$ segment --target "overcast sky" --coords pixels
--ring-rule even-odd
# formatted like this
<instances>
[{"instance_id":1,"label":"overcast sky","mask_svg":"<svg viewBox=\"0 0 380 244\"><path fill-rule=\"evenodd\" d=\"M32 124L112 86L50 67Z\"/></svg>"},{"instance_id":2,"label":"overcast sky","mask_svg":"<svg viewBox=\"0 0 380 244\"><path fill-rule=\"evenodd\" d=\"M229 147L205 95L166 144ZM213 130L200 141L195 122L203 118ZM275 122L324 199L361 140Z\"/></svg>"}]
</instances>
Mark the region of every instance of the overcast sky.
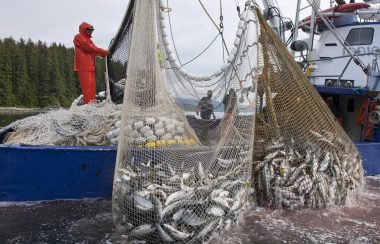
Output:
<instances>
[{"instance_id":1,"label":"overcast sky","mask_svg":"<svg viewBox=\"0 0 380 244\"><path fill-rule=\"evenodd\" d=\"M26 39L30 38L34 41L41 40L50 44L54 42L63 44L68 47L73 46L72 40L78 29L79 24L84 21L94 25L93 41L98 47L107 48L111 39L116 33L124 15L129 0L11 0L0 0L0 38L11 37L17 39L22 38ZM217 32L199 4L198 0L170 0L171 13L175 40L180 53L182 61L189 60L201 51L213 39ZM230 46L235 34L238 19L236 9L236 2L238 2L243 10L245 0L222 0L222 5L225 29L225 36ZM296 0L277 0L283 15L294 19L296 4ZM215 22L219 23L219 0L202 0ZM205 54L207 60L214 56L214 52L221 52L221 40L213 48ZM195 64L189 65L189 69L196 69L205 66L201 63L207 61L200 59Z\"/></svg>"}]
</instances>

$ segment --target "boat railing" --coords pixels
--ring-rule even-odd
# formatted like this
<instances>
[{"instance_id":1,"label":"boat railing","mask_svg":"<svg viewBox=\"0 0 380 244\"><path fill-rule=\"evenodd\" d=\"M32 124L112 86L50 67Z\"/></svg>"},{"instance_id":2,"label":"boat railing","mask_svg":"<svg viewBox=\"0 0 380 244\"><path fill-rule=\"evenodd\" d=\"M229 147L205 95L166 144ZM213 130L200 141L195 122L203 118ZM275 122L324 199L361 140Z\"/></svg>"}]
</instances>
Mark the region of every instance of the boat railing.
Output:
<instances>
[{"instance_id":1,"label":"boat railing","mask_svg":"<svg viewBox=\"0 0 380 244\"><path fill-rule=\"evenodd\" d=\"M340 73L341 74L333 74L325 75L321 74L315 75L309 75L308 78L329 77L333 78L334 77L338 78L337 79L337 83L339 84L342 78L350 64L353 59L354 58L350 55L340 55L342 56L330 57L324 57L317 59L309 60L309 63L314 63L318 64L318 62L322 62L340 59L345 58L349 58L343 69ZM356 53L356 56L366 56L373 57L371 64L372 68L371 71L375 71L377 72L372 72L369 74L370 78L369 80L371 80L372 76L379 76L379 70L378 60L380 56L380 52L371 52L369 53Z\"/></svg>"}]
</instances>

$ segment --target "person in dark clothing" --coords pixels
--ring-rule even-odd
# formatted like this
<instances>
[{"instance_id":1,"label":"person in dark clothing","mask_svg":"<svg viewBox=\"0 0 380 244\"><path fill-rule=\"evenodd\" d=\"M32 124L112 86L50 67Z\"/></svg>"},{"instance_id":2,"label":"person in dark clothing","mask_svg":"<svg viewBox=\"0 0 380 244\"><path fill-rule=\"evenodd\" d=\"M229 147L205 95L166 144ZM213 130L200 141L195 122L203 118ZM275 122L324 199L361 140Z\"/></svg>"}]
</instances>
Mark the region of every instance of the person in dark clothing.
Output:
<instances>
[{"instance_id":1,"label":"person in dark clothing","mask_svg":"<svg viewBox=\"0 0 380 244\"><path fill-rule=\"evenodd\" d=\"M229 93L224 96L223 100L225 116L226 116L226 119L230 119L232 115L232 113L236 106L237 98L236 92L235 89L231 88L229 91Z\"/></svg>"},{"instance_id":2,"label":"person in dark clothing","mask_svg":"<svg viewBox=\"0 0 380 244\"><path fill-rule=\"evenodd\" d=\"M210 89L207 93L207 96L202 98L199 102L197 108L196 114L199 115L199 112L201 117L201 118L205 120L209 120L211 117L212 114L214 119L216 118L214 113L213 110L213 106L211 98L212 98L212 92Z\"/></svg>"},{"instance_id":3,"label":"person in dark clothing","mask_svg":"<svg viewBox=\"0 0 380 244\"><path fill-rule=\"evenodd\" d=\"M200 133L199 138L202 143L206 145L209 144L209 140L208 136L210 119L212 114L214 119L216 119L215 115L213 111L213 106L211 98L212 98L212 92L213 91L209 90L206 97L204 97L199 101L196 112L198 116L200 112L200 116L202 119L200 129Z\"/></svg>"},{"instance_id":4,"label":"person in dark clothing","mask_svg":"<svg viewBox=\"0 0 380 244\"><path fill-rule=\"evenodd\" d=\"M226 133L227 132L227 128L228 126L232 121L234 109L236 108L237 102L237 97L235 89L231 88L229 91L229 93L224 96L223 100L225 117L223 121L222 129L222 133ZM229 138L233 136L230 134L225 138Z\"/></svg>"}]
</instances>

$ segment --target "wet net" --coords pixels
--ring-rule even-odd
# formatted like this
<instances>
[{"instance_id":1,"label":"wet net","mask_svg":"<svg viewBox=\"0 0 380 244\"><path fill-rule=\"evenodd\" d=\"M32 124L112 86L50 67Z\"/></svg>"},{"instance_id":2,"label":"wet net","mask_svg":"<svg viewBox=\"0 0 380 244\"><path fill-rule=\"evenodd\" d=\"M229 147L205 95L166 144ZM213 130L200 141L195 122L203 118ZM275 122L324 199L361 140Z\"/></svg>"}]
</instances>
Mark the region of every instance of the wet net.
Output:
<instances>
[{"instance_id":1,"label":"wet net","mask_svg":"<svg viewBox=\"0 0 380 244\"><path fill-rule=\"evenodd\" d=\"M332 205L340 205L346 202L347 196L361 188L363 181L363 172L361 160L357 150L317 91L305 77L293 58L275 35L261 15L257 13L260 28L259 39L259 65L262 69L258 79L256 125L253 161L253 179L257 193L257 199L262 203L277 208L284 208L297 209L307 207L320 208Z\"/></svg>"},{"instance_id":2,"label":"wet net","mask_svg":"<svg viewBox=\"0 0 380 244\"><path fill-rule=\"evenodd\" d=\"M240 17L235 40L226 64L211 74L192 74L185 70L171 44L167 26L168 7L165 1L161 1L158 7L154 0L136 2L134 6L133 30L129 48L122 117L113 193L113 209L114 221L117 231L127 235L130 240L138 240L153 243L178 242L195 243L207 241L220 231L231 228L237 222L242 211L247 206L254 206L255 202L275 208L299 209L308 207L315 208L344 204L349 195L362 187L363 172L359 155L353 144L339 125L327 106L265 21L256 6L249 2ZM224 118L213 120L212 111L219 106L224 107ZM201 118L194 116L184 117L184 110L197 111ZM180 99L185 97L197 101L191 105L183 103Z\"/></svg>"},{"instance_id":3,"label":"wet net","mask_svg":"<svg viewBox=\"0 0 380 244\"><path fill-rule=\"evenodd\" d=\"M152 0L135 2L132 36L126 75L124 98L113 193L113 211L114 221L117 231L126 235L132 240L161 243L172 242L201 243L208 240L219 231L231 228L237 221L242 210L252 198L252 188L250 182L254 124L254 108L248 100L255 103L254 78L257 68L257 39L256 18L252 8L244 13L239 24L236 44L231 52L228 63L211 75L192 75L183 68L174 54L168 36L165 0L159 4ZM208 90L220 96L232 88L246 91L244 99L247 105L242 112L238 110L237 102L238 92L232 92L229 99L225 99L228 116L215 123L207 117L201 120L194 117L187 119L183 111L175 101L184 97L196 101L193 112L198 109L201 116L205 114L205 107L210 106L210 99L202 99L206 103L198 106L198 98L206 95ZM205 127L213 122L212 129ZM210 111L206 112L207 116L211 116Z\"/></svg>"},{"instance_id":4,"label":"wet net","mask_svg":"<svg viewBox=\"0 0 380 244\"><path fill-rule=\"evenodd\" d=\"M82 106L76 106L78 101L74 101L72 107L68 109L61 108L57 109L51 109L15 122L8 126L11 131L4 136L3 143L6 144L41 145L76 146L96 146L116 144L116 135L121 117L121 105L116 105L106 101L98 103L93 103Z\"/></svg>"}]
</instances>

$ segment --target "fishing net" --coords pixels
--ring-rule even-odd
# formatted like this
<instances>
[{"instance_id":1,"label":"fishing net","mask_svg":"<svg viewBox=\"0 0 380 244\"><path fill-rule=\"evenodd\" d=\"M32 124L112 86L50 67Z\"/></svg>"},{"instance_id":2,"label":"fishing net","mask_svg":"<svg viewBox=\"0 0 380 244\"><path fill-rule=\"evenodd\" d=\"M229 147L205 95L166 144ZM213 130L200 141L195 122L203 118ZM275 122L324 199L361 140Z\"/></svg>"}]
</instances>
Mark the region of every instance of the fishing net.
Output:
<instances>
[{"instance_id":1,"label":"fishing net","mask_svg":"<svg viewBox=\"0 0 380 244\"><path fill-rule=\"evenodd\" d=\"M327 105L304 75L284 46L275 35L261 15L257 13L260 28L259 39L260 46L259 59L261 70L258 80L256 125L253 161L253 179L257 193L257 197L260 202L276 208L284 208L297 209L306 207L321 208L330 205L340 205L345 203L347 197L352 192L359 189L363 182L363 172L361 160L358 152L354 145L339 124Z\"/></svg>"},{"instance_id":2,"label":"fishing net","mask_svg":"<svg viewBox=\"0 0 380 244\"><path fill-rule=\"evenodd\" d=\"M162 0L158 8L153 0L135 2L133 28L126 78L121 127L114 181L113 200L113 212L116 229L131 239L149 242L204 242L222 230L231 228L237 221L242 209L254 199L263 204L276 208L298 209L307 207L318 208L345 203L348 196L363 184L363 172L358 152L324 102L262 17L257 7L248 2L239 22L233 47L225 65L212 74L196 75L187 71L171 45L167 25L168 6ZM219 120L211 119L209 92L216 105L224 106L225 116ZM202 119L192 116L185 118L183 110L191 110L200 112ZM198 101L191 105L182 103L181 97Z\"/></svg>"},{"instance_id":3,"label":"fishing net","mask_svg":"<svg viewBox=\"0 0 380 244\"><path fill-rule=\"evenodd\" d=\"M252 190L250 182L254 124L254 107L247 100L255 101L255 93L250 91L250 87L255 86L254 75L257 68L257 47L256 18L252 8L247 9L239 23L236 44L231 52L228 63L211 75L193 75L184 70L175 56L168 37L166 3L162 2L159 7L155 0L135 1L131 43L129 48L122 116L114 181L113 198L113 213L115 226L117 231L128 236L130 240L137 240L152 243L180 242L197 243L206 241L223 229L229 229L237 222L239 215L251 198ZM220 121L215 123L207 119L201 120L194 117L188 119L175 101L184 97L196 101L192 108L194 113L199 97L206 94L209 89L220 95L231 88L246 88L245 99L247 105L243 111L239 111L236 104L239 93L233 94L227 103L228 115ZM203 127L205 123L212 125L211 129ZM198 125L189 124L201 121Z\"/></svg>"},{"instance_id":4,"label":"fishing net","mask_svg":"<svg viewBox=\"0 0 380 244\"><path fill-rule=\"evenodd\" d=\"M13 131L6 134L3 143L6 144L45 145L80 146L89 146L108 145L112 142L116 143L109 134L115 133L117 123L121 118L121 105L117 105L105 101L101 103L94 103L83 106L78 106L75 104L69 109L59 108L61 109L54 109L17 121L10 125Z\"/></svg>"}]
</instances>

